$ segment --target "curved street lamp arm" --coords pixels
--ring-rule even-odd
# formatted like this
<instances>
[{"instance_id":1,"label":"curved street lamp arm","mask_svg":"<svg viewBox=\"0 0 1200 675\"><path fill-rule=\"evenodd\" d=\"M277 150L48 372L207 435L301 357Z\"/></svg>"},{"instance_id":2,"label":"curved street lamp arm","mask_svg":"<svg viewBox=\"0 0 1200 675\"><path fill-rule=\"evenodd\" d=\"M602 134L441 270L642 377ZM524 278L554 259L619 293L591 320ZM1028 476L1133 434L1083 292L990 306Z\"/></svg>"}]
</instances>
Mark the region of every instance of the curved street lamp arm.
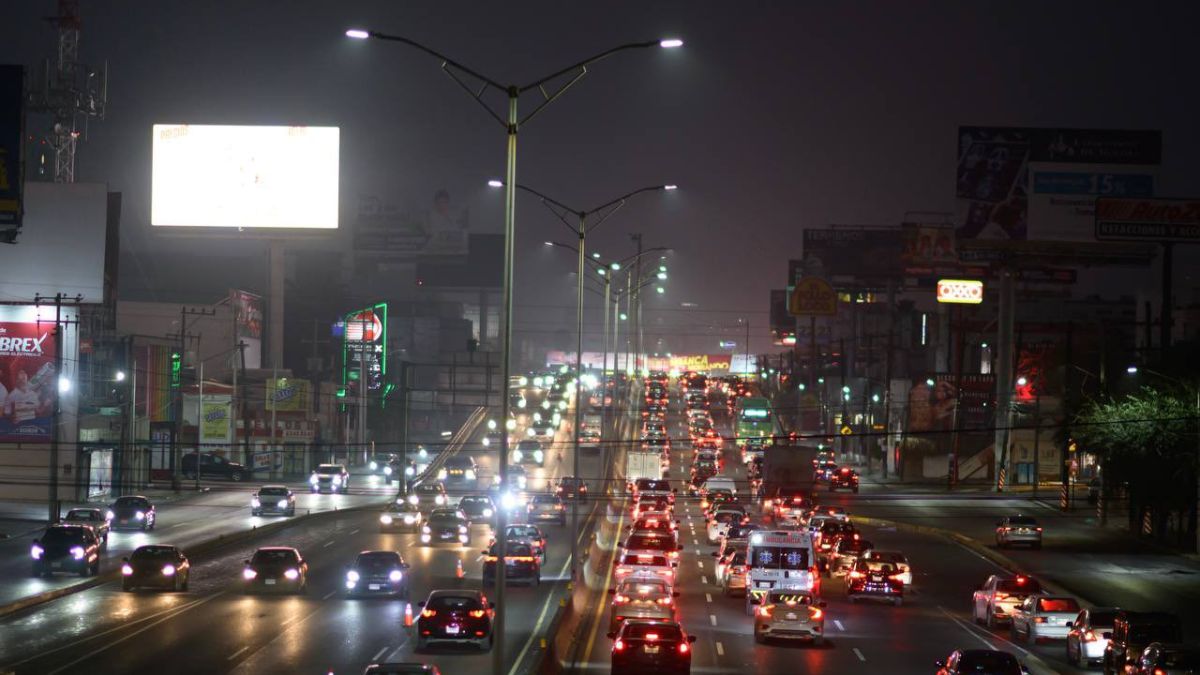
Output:
<instances>
[{"instance_id":1,"label":"curved street lamp arm","mask_svg":"<svg viewBox=\"0 0 1200 675\"><path fill-rule=\"evenodd\" d=\"M547 97L546 103L550 102L586 73L586 67L617 52L629 49L638 49L659 46L660 41L648 41L650 42L630 43L618 46L597 54L526 85L515 88L520 93L536 88L541 88L547 83L573 71L580 70L583 71L552 96Z\"/></svg>"},{"instance_id":2,"label":"curved street lamp arm","mask_svg":"<svg viewBox=\"0 0 1200 675\"><path fill-rule=\"evenodd\" d=\"M456 61L439 52L413 40L401 36L382 33L375 31L367 30L367 35L372 38L403 43L437 58L443 61L443 67L449 65L473 77L490 86L502 91L507 91L507 87Z\"/></svg>"}]
</instances>

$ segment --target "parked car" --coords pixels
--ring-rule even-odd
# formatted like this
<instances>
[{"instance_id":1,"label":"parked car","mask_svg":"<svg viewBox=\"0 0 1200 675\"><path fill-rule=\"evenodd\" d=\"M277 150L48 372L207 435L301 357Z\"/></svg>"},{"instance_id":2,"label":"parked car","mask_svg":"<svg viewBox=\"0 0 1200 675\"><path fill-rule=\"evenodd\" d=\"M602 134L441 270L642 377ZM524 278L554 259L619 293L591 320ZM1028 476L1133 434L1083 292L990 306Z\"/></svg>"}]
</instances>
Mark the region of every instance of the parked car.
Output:
<instances>
[{"instance_id":1,"label":"parked car","mask_svg":"<svg viewBox=\"0 0 1200 675\"><path fill-rule=\"evenodd\" d=\"M251 473L243 464L231 461L220 455L212 453L200 453L199 478L220 478L238 482L249 478ZM197 454L193 452L182 456L182 474L187 479L196 479Z\"/></svg>"}]
</instances>

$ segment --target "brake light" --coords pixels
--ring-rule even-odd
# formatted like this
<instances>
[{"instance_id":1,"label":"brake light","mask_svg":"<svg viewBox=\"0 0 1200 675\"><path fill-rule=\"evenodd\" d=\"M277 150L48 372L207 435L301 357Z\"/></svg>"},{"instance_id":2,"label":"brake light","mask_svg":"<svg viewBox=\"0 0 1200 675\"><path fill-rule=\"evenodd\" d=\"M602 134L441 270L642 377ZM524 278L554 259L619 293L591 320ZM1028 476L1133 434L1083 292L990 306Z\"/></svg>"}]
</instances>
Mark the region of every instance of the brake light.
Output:
<instances>
[{"instance_id":1,"label":"brake light","mask_svg":"<svg viewBox=\"0 0 1200 675\"><path fill-rule=\"evenodd\" d=\"M823 615L823 611L818 608L813 608L810 613L810 618L813 620L818 620L822 619Z\"/></svg>"},{"instance_id":2,"label":"brake light","mask_svg":"<svg viewBox=\"0 0 1200 675\"><path fill-rule=\"evenodd\" d=\"M1043 530L1044 529L1040 526L1035 528L1037 532L1042 532Z\"/></svg>"},{"instance_id":3,"label":"brake light","mask_svg":"<svg viewBox=\"0 0 1200 675\"><path fill-rule=\"evenodd\" d=\"M856 570L849 572L849 578L854 579L859 579L863 578L863 574Z\"/></svg>"},{"instance_id":4,"label":"brake light","mask_svg":"<svg viewBox=\"0 0 1200 675\"><path fill-rule=\"evenodd\" d=\"M485 610L473 610L468 613L473 618L483 618L487 612Z\"/></svg>"},{"instance_id":5,"label":"brake light","mask_svg":"<svg viewBox=\"0 0 1200 675\"><path fill-rule=\"evenodd\" d=\"M1159 668L1156 667L1153 672L1153 675L1167 675L1165 671L1163 669Z\"/></svg>"},{"instance_id":6,"label":"brake light","mask_svg":"<svg viewBox=\"0 0 1200 675\"><path fill-rule=\"evenodd\" d=\"M629 602L631 598L628 596L621 594L616 594L614 597L614 603L622 603ZM619 619L622 617L618 617L618 621Z\"/></svg>"},{"instance_id":7,"label":"brake light","mask_svg":"<svg viewBox=\"0 0 1200 675\"><path fill-rule=\"evenodd\" d=\"M620 575L627 575L632 571L626 567L620 567L616 569L615 574Z\"/></svg>"},{"instance_id":8,"label":"brake light","mask_svg":"<svg viewBox=\"0 0 1200 675\"><path fill-rule=\"evenodd\" d=\"M437 614L436 610L429 609L425 609L421 611L421 616L425 618L431 618Z\"/></svg>"},{"instance_id":9,"label":"brake light","mask_svg":"<svg viewBox=\"0 0 1200 675\"><path fill-rule=\"evenodd\" d=\"M1010 595L1004 592L996 592L994 597L996 600L1000 600L1007 599Z\"/></svg>"},{"instance_id":10,"label":"brake light","mask_svg":"<svg viewBox=\"0 0 1200 675\"><path fill-rule=\"evenodd\" d=\"M1096 637L1094 632L1090 629L1083 633L1083 640L1087 642L1091 642L1096 641Z\"/></svg>"},{"instance_id":11,"label":"brake light","mask_svg":"<svg viewBox=\"0 0 1200 675\"><path fill-rule=\"evenodd\" d=\"M672 603L672 599L669 597L663 597L656 600L657 604L664 605L669 605Z\"/></svg>"},{"instance_id":12,"label":"brake light","mask_svg":"<svg viewBox=\"0 0 1200 675\"><path fill-rule=\"evenodd\" d=\"M690 648L688 643L685 641L681 641L678 646L678 650L680 654L687 654Z\"/></svg>"},{"instance_id":13,"label":"brake light","mask_svg":"<svg viewBox=\"0 0 1200 675\"><path fill-rule=\"evenodd\" d=\"M772 616L774 607L774 605L762 605L758 611L760 616L768 618Z\"/></svg>"},{"instance_id":14,"label":"brake light","mask_svg":"<svg viewBox=\"0 0 1200 675\"><path fill-rule=\"evenodd\" d=\"M618 638L614 643L613 650L619 652L625 650L625 644L622 640Z\"/></svg>"},{"instance_id":15,"label":"brake light","mask_svg":"<svg viewBox=\"0 0 1200 675\"><path fill-rule=\"evenodd\" d=\"M488 555L485 559L486 562L495 562L498 560L498 556L492 555Z\"/></svg>"},{"instance_id":16,"label":"brake light","mask_svg":"<svg viewBox=\"0 0 1200 675\"><path fill-rule=\"evenodd\" d=\"M902 574L894 574L889 576L889 580L890 579L899 583L903 583L903 578Z\"/></svg>"},{"instance_id":17,"label":"brake light","mask_svg":"<svg viewBox=\"0 0 1200 675\"><path fill-rule=\"evenodd\" d=\"M1017 576L1016 578L1016 582L1018 585L1022 585L1026 583L1027 579L1027 577L1021 576Z\"/></svg>"}]
</instances>

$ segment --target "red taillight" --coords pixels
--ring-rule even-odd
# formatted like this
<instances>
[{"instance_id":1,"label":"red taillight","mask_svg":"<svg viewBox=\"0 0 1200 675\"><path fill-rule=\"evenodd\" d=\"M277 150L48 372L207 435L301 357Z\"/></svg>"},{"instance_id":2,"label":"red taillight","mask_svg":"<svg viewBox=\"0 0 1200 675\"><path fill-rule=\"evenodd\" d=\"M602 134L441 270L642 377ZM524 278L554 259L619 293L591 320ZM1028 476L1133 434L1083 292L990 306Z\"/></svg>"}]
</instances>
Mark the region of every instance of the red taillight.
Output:
<instances>
[{"instance_id":1,"label":"red taillight","mask_svg":"<svg viewBox=\"0 0 1200 675\"><path fill-rule=\"evenodd\" d=\"M810 613L810 618L813 620L818 620L822 619L823 615L823 611L818 608L813 608Z\"/></svg>"},{"instance_id":2,"label":"red taillight","mask_svg":"<svg viewBox=\"0 0 1200 675\"><path fill-rule=\"evenodd\" d=\"M425 609L421 612L421 616L425 618L430 618L436 615L436 610L429 609Z\"/></svg>"},{"instance_id":3,"label":"red taillight","mask_svg":"<svg viewBox=\"0 0 1200 675\"><path fill-rule=\"evenodd\" d=\"M1042 532L1043 530L1043 528L1039 526L1039 527L1036 528L1037 533L1038 532Z\"/></svg>"},{"instance_id":4,"label":"red taillight","mask_svg":"<svg viewBox=\"0 0 1200 675\"><path fill-rule=\"evenodd\" d=\"M687 654L690 649L689 645L686 640L680 642L678 646L678 650L680 654Z\"/></svg>"},{"instance_id":5,"label":"red taillight","mask_svg":"<svg viewBox=\"0 0 1200 675\"><path fill-rule=\"evenodd\" d=\"M996 592L994 598L997 600L1001 600L1006 599L1010 596L1006 593L1002 592Z\"/></svg>"},{"instance_id":6,"label":"red taillight","mask_svg":"<svg viewBox=\"0 0 1200 675\"><path fill-rule=\"evenodd\" d=\"M656 641L659 637L657 633L647 633L644 638L648 641Z\"/></svg>"},{"instance_id":7,"label":"red taillight","mask_svg":"<svg viewBox=\"0 0 1200 675\"><path fill-rule=\"evenodd\" d=\"M672 599L669 597L661 597L656 602L661 605L669 605L672 603Z\"/></svg>"},{"instance_id":8,"label":"red taillight","mask_svg":"<svg viewBox=\"0 0 1200 675\"><path fill-rule=\"evenodd\" d=\"M473 618L483 618L487 612L485 610L473 610L468 613Z\"/></svg>"},{"instance_id":9,"label":"red taillight","mask_svg":"<svg viewBox=\"0 0 1200 675\"><path fill-rule=\"evenodd\" d=\"M614 597L614 603L625 603L630 601L630 597L622 594L616 594ZM622 617L618 617L619 621Z\"/></svg>"},{"instance_id":10,"label":"red taillight","mask_svg":"<svg viewBox=\"0 0 1200 675\"><path fill-rule=\"evenodd\" d=\"M625 643L619 637L614 643L613 650L617 652L624 651L625 647Z\"/></svg>"},{"instance_id":11,"label":"red taillight","mask_svg":"<svg viewBox=\"0 0 1200 675\"><path fill-rule=\"evenodd\" d=\"M1045 617L1038 616L1034 618L1034 622L1040 624L1047 622Z\"/></svg>"},{"instance_id":12,"label":"red taillight","mask_svg":"<svg viewBox=\"0 0 1200 675\"><path fill-rule=\"evenodd\" d=\"M1160 668L1156 667L1153 672L1153 675L1167 675L1166 671Z\"/></svg>"}]
</instances>

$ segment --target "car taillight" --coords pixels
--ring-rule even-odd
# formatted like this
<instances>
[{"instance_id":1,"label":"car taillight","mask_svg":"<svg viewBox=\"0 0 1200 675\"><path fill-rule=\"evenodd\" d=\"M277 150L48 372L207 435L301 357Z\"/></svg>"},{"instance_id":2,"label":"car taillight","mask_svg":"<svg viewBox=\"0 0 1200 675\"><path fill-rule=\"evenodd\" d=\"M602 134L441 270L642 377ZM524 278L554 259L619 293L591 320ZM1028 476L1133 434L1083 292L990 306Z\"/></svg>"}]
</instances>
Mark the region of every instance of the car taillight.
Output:
<instances>
[{"instance_id":1,"label":"car taillight","mask_svg":"<svg viewBox=\"0 0 1200 675\"><path fill-rule=\"evenodd\" d=\"M436 610L429 609L425 609L421 612L421 616L425 618L429 618L433 617L437 614Z\"/></svg>"},{"instance_id":2,"label":"car taillight","mask_svg":"<svg viewBox=\"0 0 1200 675\"><path fill-rule=\"evenodd\" d=\"M689 644L685 641L681 641L678 646L678 650L680 654L687 654L690 649Z\"/></svg>"},{"instance_id":3,"label":"car taillight","mask_svg":"<svg viewBox=\"0 0 1200 675\"><path fill-rule=\"evenodd\" d=\"M1039 526L1035 528L1037 532L1042 532L1043 530L1043 528Z\"/></svg>"},{"instance_id":4,"label":"car taillight","mask_svg":"<svg viewBox=\"0 0 1200 675\"><path fill-rule=\"evenodd\" d=\"M630 597L622 594L616 594L614 597L614 603L625 603L630 601ZM618 617L618 621L621 617Z\"/></svg>"},{"instance_id":5,"label":"car taillight","mask_svg":"<svg viewBox=\"0 0 1200 675\"><path fill-rule=\"evenodd\" d=\"M1046 618L1041 616L1038 616L1034 618L1034 622L1039 624L1044 623L1046 622Z\"/></svg>"},{"instance_id":6,"label":"car taillight","mask_svg":"<svg viewBox=\"0 0 1200 675\"><path fill-rule=\"evenodd\" d=\"M774 605L762 605L758 610L759 616L768 618L772 616L773 612Z\"/></svg>"},{"instance_id":7,"label":"car taillight","mask_svg":"<svg viewBox=\"0 0 1200 675\"><path fill-rule=\"evenodd\" d=\"M616 575L625 575L629 574L631 570L625 567L618 567L615 572Z\"/></svg>"},{"instance_id":8,"label":"car taillight","mask_svg":"<svg viewBox=\"0 0 1200 675\"><path fill-rule=\"evenodd\" d=\"M672 599L669 597L663 597L656 600L657 604L664 605L669 605L672 603Z\"/></svg>"},{"instance_id":9,"label":"car taillight","mask_svg":"<svg viewBox=\"0 0 1200 675\"><path fill-rule=\"evenodd\" d=\"M1167 675L1166 671L1160 668L1156 667L1153 672L1153 675Z\"/></svg>"},{"instance_id":10,"label":"car taillight","mask_svg":"<svg viewBox=\"0 0 1200 675\"><path fill-rule=\"evenodd\" d=\"M889 580L890 579L899 583L903 583L903 573L900 574L894 574L889 576Z\"/></svg>"},{"instance_id":11,"label":"car taillight","mask_svg":"<svg viewBox=\"0 0 1200 675\"><path fill-rule=\"evenodd\" d=\"M1083 640L1087 642L1091 642L1096 641L1096 637L1094 631L1090 630L1085 631L1083 635Z\"/></svg>"},{"instance_id":12,"label":"car taillight","mask_svg":"<svg viewBox=\"0 0 1200 675\"><path fill-rule=\"evenodd\" d=\"M810 612L810 618L813 620L818 620L822 619L823 615L823 611L818 608L812 608Z\"/></svg>"},{"instance_id":13,"label":"car taillight","mask_svg":"<svg viewBox=\"0 0 1200 675\"><path fill-rule=\"evenodd\" d=\"M863 578L863 574L856 570L848 573L849 578L854 579L859 579Z\"/></svg>"},{"instance_id":14,"label":"car taillight","mask_svg":"<svg viewBox=\"0 0 1200 675\"><path fill-rule=\"evenodd\" d=\"M487 612L485 610L473 610L468 613L473 618L483 618Z\"/></svg>"},{"instance_id":15,"label":"car taillight","mask_svg":"<svg viewBox=\"0 0 1200 675\"><path fill-rule=\"evenodd\" d=\"M997 600L1002 600L1007 598L1010 596L1006 593L1002 592L996 592L994 598Z\"/></svg>"},{"instance_id":16,"label":"car taillight","mask_svg":"<svg viewBox=\"0 0 1200 675\"><path fill-rule=\"evenodd\" d=\"M614 642L613 649L614 651L619 652L624 651L625 647L625 643L619 638Z\"/></svg>"}]
</instances>

